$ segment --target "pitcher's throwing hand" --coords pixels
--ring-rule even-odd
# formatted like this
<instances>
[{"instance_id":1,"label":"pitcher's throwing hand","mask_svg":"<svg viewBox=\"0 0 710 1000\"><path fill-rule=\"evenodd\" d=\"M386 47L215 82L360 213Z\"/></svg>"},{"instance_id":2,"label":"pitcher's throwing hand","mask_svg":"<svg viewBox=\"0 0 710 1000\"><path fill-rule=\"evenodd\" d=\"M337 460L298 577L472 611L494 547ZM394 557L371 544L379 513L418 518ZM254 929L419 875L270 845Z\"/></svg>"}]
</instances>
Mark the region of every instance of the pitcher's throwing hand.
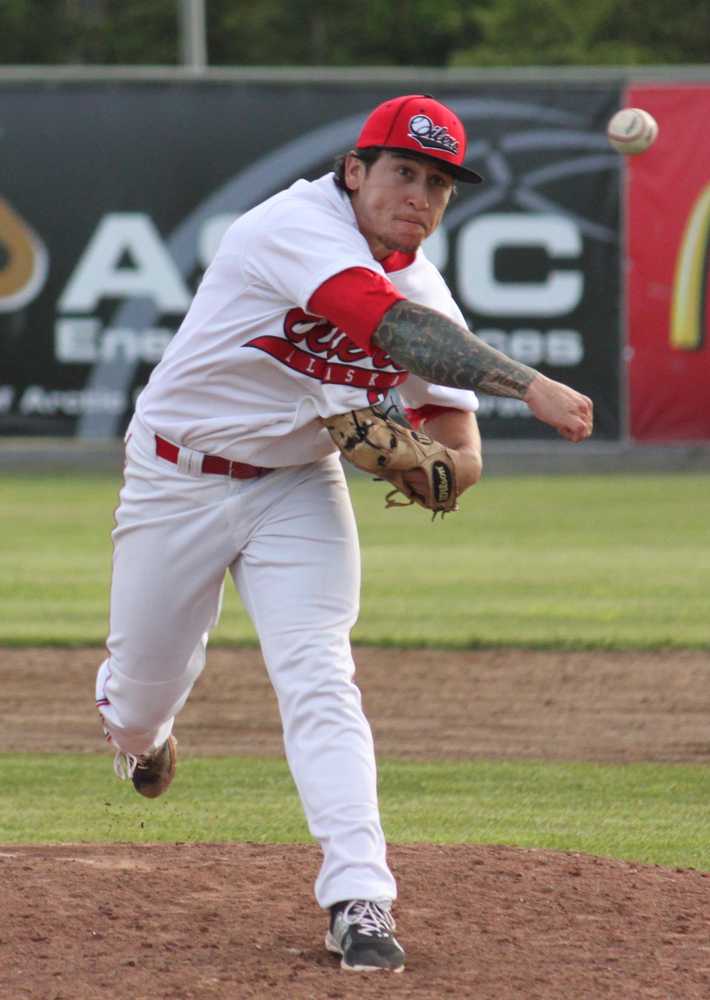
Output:
<instances>
[{"instance_id":1,"label":"pitcher's throwing hand","mask_svg":"<svg viewBox=\"0 0 710 1000\"><path fill-rule=\"evenodd\" d=\"M556 429L561 436L573 443L578 443L588 438L593 431L593 404L589 398L565 385L538 373L530 385L526 394L523 398L536 418Z\"/></svg>"}]
</instances>

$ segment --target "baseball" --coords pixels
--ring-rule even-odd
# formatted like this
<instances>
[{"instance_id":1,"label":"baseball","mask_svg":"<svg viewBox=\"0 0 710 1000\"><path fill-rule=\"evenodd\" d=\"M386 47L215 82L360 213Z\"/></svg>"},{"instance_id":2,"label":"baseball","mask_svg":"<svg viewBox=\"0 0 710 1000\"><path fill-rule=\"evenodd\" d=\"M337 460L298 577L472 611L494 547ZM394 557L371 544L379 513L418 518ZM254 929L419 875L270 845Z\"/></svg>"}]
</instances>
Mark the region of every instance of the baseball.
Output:
<instances>
[{"instance_id":1,"label":"baseball","mask_svg":"<svg viewBox=\"0 0 710 1000\"><path fill-rule=\"evenodd\" d=\"M607 135L609 143L616 151L626 155L640 153L648 149L654 142L658 134L658 127L657 123L651 114L643 109L635 108L625 108L616 112L609 121L607 128Z\"/></svg>"},{"instance_id":2,"label":"baseball","mask_svg":"<svg viewBox=\"0 0 710 1000\"><path fill-rule=\"evenodd\" d=\"M423 115L416 115L411 119L409 127L414 134L421 135L427 135L431 127L431 122L427 116Z\"/></svg>"}]
</instances>

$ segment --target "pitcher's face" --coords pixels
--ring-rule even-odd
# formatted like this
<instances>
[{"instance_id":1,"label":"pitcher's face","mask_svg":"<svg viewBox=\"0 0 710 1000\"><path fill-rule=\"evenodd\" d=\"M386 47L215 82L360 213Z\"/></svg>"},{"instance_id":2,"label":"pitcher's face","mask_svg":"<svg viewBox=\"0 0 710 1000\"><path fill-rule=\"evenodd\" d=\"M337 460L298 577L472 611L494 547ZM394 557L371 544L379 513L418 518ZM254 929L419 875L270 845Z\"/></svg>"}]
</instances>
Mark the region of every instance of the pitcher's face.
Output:
<instances>
[{"instance_id":1,"label":"pitcher's face","mask_svg":"<svg viewBox=\"0 0 710 1000\"><path fill-rule=\"evenodd\" d=\"M454 178L432 161L385 151L367 170L365 163L352 153L346 159L345 176L358 226L376 259L382 259L395 250L413 254L422 243L438 226L450 199L454 185Z\"/></svg>"}]
</instances>

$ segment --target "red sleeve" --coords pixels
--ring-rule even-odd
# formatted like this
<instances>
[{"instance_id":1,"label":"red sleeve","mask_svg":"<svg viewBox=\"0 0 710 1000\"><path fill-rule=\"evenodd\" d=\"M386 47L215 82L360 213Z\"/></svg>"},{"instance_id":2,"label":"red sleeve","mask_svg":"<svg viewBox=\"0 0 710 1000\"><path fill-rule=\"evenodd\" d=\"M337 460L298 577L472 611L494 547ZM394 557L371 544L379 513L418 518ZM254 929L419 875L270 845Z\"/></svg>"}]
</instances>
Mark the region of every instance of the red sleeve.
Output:
<instances>
[{"instance_id":1,"label":"red sleeve","mask_svg":"<svg viewBox=\"0 0 710 1000\"><path fill-rule=\"evenodd\" d=\"M352 341L368 353L372 355L371 337L385 313L398 301L406 298L384 277L364 267L353 267L345 270L326 280L311 296L308 303L308 311L324 317L347 334Z\"/></svg>"},{"instance_id":2,"label":"red sleeve","mask_svg":"<svg viewBox=\"0 0 710 1000\"><path fill-rule=\"evenodd\" d=\"M409 422L414 430L419 430L422 424L426 421L433 419L442 414L448 412L462 412L454 407L431 404L427 404L416 409L405 407L405 414Z\"/></svg>"}]
</instances>

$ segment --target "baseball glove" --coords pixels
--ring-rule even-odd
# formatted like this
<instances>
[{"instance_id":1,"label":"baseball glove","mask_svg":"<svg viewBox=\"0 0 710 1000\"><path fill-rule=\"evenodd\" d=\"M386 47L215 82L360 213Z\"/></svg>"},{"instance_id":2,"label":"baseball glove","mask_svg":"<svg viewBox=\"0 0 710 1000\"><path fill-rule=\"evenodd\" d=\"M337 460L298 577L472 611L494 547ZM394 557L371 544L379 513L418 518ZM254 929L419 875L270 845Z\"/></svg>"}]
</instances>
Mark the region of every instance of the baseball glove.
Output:
<instances>
[{"instance_id":1,"label":"baseball glove","mask_svg":"<svg viewBox=\"0 0 710 1000\"><path fill-rule=\"evenodd\" d=\"M458 510L455 465L451 452L438 442L391 419L377 407L368 407L325 418L323 422L334 442L346 459L358 468L392 484L395 488L386 495L386 507L407 506L416 503L434 512L442 514ZM402 502L393 498L402 493L405 498Z\"/></svg>"}]
</instances>

